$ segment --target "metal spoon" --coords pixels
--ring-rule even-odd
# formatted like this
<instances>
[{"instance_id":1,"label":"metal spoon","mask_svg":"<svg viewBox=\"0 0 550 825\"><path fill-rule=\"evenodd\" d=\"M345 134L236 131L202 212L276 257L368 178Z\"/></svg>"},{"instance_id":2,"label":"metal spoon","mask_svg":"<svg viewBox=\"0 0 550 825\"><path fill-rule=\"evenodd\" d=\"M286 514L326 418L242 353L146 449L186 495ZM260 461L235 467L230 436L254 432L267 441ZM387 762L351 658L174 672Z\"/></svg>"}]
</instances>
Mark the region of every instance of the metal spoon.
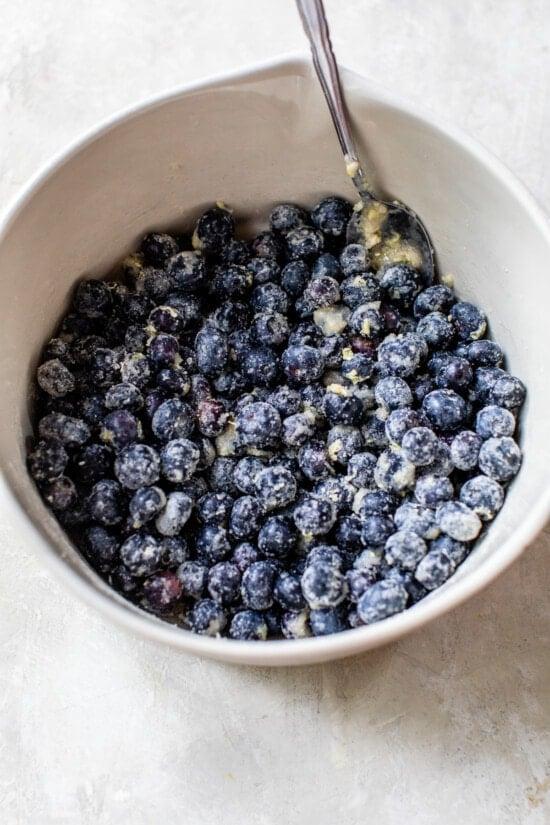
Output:
<instances>
[{"instance_id":1,"label":"metal spoon","mask_svg":"<svg viewBox=\"0 0 550 825\"><path fill-rule=\"evenodd\" d=\"M353 182L362 200L349 223L347 234L347 241L365 243L371 250L371 256L379 266L385 263L402 261L411 263L421 270L426 284L431 284L434 279L434 251L427 231L421 220L411 208L401 202L384 200L377 198L369 185L353 139L337 66L331 43L328 25L322 0L296 0L302 23L310 44L314 66L324 93L346 164L346 172Z\"/></svg>"}]
</instances>

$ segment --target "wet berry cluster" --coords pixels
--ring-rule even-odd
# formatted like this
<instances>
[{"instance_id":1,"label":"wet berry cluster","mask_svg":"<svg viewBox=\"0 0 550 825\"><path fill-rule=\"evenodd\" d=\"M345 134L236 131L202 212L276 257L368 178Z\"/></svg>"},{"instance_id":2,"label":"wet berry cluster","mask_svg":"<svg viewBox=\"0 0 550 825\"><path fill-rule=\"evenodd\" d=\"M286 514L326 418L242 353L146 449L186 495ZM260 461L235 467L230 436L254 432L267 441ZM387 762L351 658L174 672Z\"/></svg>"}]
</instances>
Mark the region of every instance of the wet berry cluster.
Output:
<instances>
[{"instance_id":1,"label":"wet berry cluster","mask_svg":"<svg viewBox=\"0 0 550 825\"><path fill-rule=\"evenodd\" d=\"M505 370L501 347L486 338L487 320L482 310L456 297L450 285L430 282L416 261L395 242L380 255L380 236L358 243L351 203L329 196L309 211L286 203L273 208L269 228L249 242L236 238L233 214L221 204L204 212L190 237L151 232L110 281L84 280L77 287L68 313L44 349L36 375L36 433L28 452L28 467L44 499L91 565L113 588L148 611L198 633L247 640L329 634L384 619L418 602L450 577L503 504L506 487L520 468L521 453L514 436L526 388Z\"/></svg>"}]
</instances>

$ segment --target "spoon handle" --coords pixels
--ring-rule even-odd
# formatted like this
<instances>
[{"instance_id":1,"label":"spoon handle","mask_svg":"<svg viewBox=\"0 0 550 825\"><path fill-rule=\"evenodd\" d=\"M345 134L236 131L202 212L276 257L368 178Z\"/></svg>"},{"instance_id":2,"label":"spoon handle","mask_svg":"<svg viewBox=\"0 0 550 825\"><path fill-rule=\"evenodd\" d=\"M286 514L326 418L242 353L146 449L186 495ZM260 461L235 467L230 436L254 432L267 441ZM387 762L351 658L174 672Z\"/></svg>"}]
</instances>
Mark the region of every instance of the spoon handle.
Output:
<instances>
[{"instance_id":1,"label":"spoon handle","mask_svg":"<svg viewBox=\"0 0 550 825\"><path fill-rule=\"evenodd\" d=\"M343 96L339 74L331 43L328 25L322 0L296 0L303 27L310 44L314 67L324 93L346 164L346 170L362 197L372 197L367 186L364 172L359 159L349 122L348 114Z\"/></svg>"}]
</instances>

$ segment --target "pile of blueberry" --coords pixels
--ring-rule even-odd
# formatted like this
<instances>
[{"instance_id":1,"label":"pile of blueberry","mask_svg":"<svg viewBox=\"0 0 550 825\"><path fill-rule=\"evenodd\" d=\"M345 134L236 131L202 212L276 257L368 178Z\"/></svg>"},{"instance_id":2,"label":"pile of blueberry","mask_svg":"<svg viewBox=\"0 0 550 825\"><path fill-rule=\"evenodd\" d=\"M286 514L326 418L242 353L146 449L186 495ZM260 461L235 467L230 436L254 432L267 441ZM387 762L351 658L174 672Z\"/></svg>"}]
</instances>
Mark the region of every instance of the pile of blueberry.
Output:
<instances>
[{"instance_id":1,"label":"pile of blueberry","mask_svg":"<svg viewBox=\"0 0 550 825\"><path fill-rule=\"evenodd\" d=\"M375 622L404 610L444 583L468 554L474 541L503 505L506 486L521 467L521 451L513 437L526 388L504 369L501 347L486 338L486 315L473 304L457 300L450 285L429 283L424 273L405 262L387 262L376 271L371 251L363 244L345 242L353 206L339 197L327 197L310 212L282 203L270 212L270 228L248 242L236 238L233 214L220 203L198 219L192 238L153 232L144 237L138 252L125 259L116 280L80 282L56 335L46 344L37 374L36 435L28 456L28 467L43 497L91 565L117 591L146 610L198 633L247 640L329 634Z\"/></svg>"}]
</instances>

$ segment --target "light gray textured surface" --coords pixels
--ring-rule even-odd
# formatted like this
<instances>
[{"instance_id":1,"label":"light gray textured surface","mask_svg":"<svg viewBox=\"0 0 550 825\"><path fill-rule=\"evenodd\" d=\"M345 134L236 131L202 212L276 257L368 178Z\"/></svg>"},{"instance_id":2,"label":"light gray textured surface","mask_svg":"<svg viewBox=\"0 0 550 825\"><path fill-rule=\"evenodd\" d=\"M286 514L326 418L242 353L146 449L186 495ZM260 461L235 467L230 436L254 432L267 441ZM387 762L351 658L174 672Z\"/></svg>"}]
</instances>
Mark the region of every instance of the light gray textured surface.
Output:
<instances>
[{"instance_id":1,"label":"light gray textured surface","mask_svg":"<svg viewBox=\"0 0 550 825\"><path fill-rule=\"evenodd\" d=\"M296 670L248 670L195 660L135 639L112 627L61 589L3 523L0 586L0 808L5 825L75 823L148 825L165 821L224 825L334 822L426 825L486 823L544 825L550 814L549 531L537 539L519 563L485 593L417 635L379 652L336 664ZM291 0L167 0L160 2L101 0L85 5L62 0L29 0L18 4L0 0L0 202L4 204L45 159L102 117L146 95L201 76L302 47L303 41ZM456 5L442 0L327 0L337 52L353 68L460 124L509 164L550 211L550 12L546 0L466 0Z\"/></svg>"}]
</instances>

